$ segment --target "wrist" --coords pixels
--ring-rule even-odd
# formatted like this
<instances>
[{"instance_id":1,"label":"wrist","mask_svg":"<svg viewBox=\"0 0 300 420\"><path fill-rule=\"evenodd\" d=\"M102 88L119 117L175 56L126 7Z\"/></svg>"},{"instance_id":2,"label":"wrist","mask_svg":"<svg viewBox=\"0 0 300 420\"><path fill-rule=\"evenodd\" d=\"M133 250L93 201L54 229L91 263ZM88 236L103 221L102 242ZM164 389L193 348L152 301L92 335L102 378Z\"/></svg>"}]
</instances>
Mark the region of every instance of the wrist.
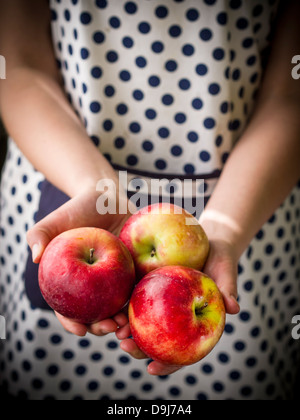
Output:
<instances>
[{"instance_id":1,"label":"wrist","mask_svg":"<svg viewBox=\"0 0 300 420\"><path fill-rule=\"evenodd\" d=\"M119 184L117 174L107 161L103 162L104 158L98 163L92 164L87 168L85 168L81 171L76 173L76 176L70 180L69 191L71 198L85 193L89 191L92 192L102 191L99 190L98 186L101 181L109 180L113 183L117 191L119 190Z\"/></svg>"},{"instance_id":2,"label":"wrist","mask_svg":"<svg viewBox=\"0 0 300 420\"><path fill-rule=\"evenodd\" d=\"M236 221L220 211L215 210L211 209L206 209L203 213L200 219L200 223L207 235L210 242L214 242L227 244L231 248L237 262L239 260L244 251L242 241L241 243L242 230Z\"/></svg>"}]
</instances>

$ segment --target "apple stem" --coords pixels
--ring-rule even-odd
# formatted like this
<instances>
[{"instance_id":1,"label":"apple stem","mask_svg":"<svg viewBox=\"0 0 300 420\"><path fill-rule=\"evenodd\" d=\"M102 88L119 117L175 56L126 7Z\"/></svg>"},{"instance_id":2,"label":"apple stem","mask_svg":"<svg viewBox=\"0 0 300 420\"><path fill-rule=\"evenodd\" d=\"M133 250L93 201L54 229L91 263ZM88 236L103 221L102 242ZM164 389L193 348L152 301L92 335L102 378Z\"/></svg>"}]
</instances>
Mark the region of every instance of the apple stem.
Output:
<instances>
[{"instance_id":1,"label":"apple stem","mask_svg":"<svg viewBox=\"0 0 300 420\"><path fill-rule=\"evenodd\" d=\"M208 302L204 302L206 303L204 305L200 307L196 307L195 312L196 316L200 316L202 315L204 310L208 307Z\"/></svg>"},{"instance_id":2,"label":"apple stem","mask_svg":"<svg viewBox=\"0 0 300 420\"><path fill-rule=\"evenodd\" d=\"M94 257L95 249L91 248L93 249L90 249L90 258L89 263L92 265L94 262Z\"/></svg>"},{"instance_id":3,"label":"apple stem","mask_svg":"<svg viewBox=\"0 0 300 420\"><path fill-rule=\"evenodd\" d=\"M154 248L151 253L151 257L154 258L156 254L156 250Z\"/></svg>"}]
</instances>

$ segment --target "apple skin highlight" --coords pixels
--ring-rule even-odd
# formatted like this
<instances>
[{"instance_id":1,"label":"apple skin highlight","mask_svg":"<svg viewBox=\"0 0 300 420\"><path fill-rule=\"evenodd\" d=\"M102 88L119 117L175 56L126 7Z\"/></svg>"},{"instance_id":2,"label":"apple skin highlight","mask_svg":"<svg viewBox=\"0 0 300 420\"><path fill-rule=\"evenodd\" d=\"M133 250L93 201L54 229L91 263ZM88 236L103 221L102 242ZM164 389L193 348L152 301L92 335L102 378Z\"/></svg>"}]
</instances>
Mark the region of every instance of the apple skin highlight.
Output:
<instances>
[{"instance_id":1,"label":"apple skin highlight","mask_svg":"<svg viewBox=\"0 0 300 420\"><path fill-rule=\"evenodd\" d=\"M129 300L136 281L134 264L129 252L121 241L109 232L94 228L84 228L68 231L55 238L46 249L41 261L39 269L39 282L41 291L46 301L53 310L70 319L83 324L91 324L114 316L124 307Z\"/></svg>"},{"instance_id":2,"label":"apple skin highlight","mask_svg":"<svg viewBox=\"0 0 300 420\"><path fill-rule=\"evenodd\" d=\"M138 212L129 219L121 231L120 238L129 250L135 263L137 278L139 280L152 271L158 268L177 265L193 268L200 271L202 270L207 260L210 248L208 239L202 227L194 217L183 209L173 205L165 204L155 204Z\"/></svg>"},{"instance_id":3,"label":"apple skin highlight","mask_svg":"<svg viewBox=\"0 0 300 420\"><path fill-rule=\"evenodd\" d=\"M208 355L219 341L224 331L226 319L226 313L223 298L214 281L203 274L193 269L173 266L161 268L147 275L135 288L129 306L129 319L133 338L140 349L148 356L154 360L168 365L181 366L191 365L198 362Z\"/></svg>"}]
</instances>

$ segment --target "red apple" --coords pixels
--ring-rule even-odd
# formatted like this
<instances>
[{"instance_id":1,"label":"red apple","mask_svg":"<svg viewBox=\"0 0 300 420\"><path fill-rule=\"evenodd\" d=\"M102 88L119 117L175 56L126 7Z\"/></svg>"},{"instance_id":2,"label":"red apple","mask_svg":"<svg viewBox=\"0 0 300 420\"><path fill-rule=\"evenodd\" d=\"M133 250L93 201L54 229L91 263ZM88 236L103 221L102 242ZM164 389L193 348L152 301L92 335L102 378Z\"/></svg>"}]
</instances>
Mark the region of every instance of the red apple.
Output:
<instances>
[{"instance_id":1,"label":"red apple","mask_svg":"<svg viewBox=\"0 0 300 420\"><path fill-rule=\"evenodd\" d=\"M157 204L143 209L131 217L127 222L121 232L120 238L129 250L134 260L138 279L140 279L150 272L161 267L177 265L189 267L201 271L205 265L209 252L209 241L203 229L195 218L183 209L173 205L165 204Z\"/></svg>"},{"instance_id":2,"label":"red apple","mask_svg":"<svg viewBox=\"0 0 300 420\"><path fill-rule=\"evenodd\" d=\"M41 291L46 301L50 307L60 314L75 321L85 324L91 324L111 317L118 313L129 300L135 283L135 273L134 264L129 252L121 241L109 232L94 228L82 228L66 232L55 238L46 249L41 261L39 269L39 282Z\"/></svg>"},{"instance_id":3,"label":"red apple","mask_svg":"<svg viewBox=\"0 0 300 420\"><path fill-rule=\"evenodd\" d=\"M210 353L220 339L224 331L226 315L222 296L214 281L200 272L189 268L172 266L159 269L147 275L135 288L129 306L129 318L132 335L136 343L143 352L154 360L169 365L182 366L194 364L201 360Z\"/></svg>"}]
</instances>

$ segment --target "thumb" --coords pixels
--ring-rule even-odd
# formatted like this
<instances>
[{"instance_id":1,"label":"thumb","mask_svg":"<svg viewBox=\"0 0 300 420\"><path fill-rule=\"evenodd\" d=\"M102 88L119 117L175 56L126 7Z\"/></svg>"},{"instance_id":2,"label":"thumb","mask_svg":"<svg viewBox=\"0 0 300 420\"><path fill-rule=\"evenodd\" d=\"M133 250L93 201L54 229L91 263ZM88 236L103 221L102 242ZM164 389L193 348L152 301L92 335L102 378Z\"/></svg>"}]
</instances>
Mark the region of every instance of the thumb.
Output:
<instances>
[{"instance_id":1,"label":"thumb","mask_svg":"<svg viewBox=\"0 0 300 420\"><path fill-rule=\"evenodd\" d=\"M204 270L204 272L214 280L223 296L225 306L227 314L234 315L240 313L240 307L237 300L238 298L238 292L237 283L238 275L237 264L234 263L235 260L230 256L230 253L224 251L222 248L218 247L214 248L214 245L212 245L211 253Z\"/></svg>"},{"instance_id":2,"label":"thumb","mask_svg":"<svg viewBox=\"0 0 300 420\"><path fill-rule=\"evenodd\" d=\"M217 284L223 296L226 310L227 314L234 315L238 314L240 311L240 307L237 298L238 294L237 289L236 275L228 273L224 273L219 279Z\"/></svg>"},{"instance_id":3,"label":"thumb","mask_svg":"<svg viewBox=\"0 0 300 420\"><path fill-rule=\"evenodd\" d=\"M39 263L46 248L52 239L51 234L51 233L46 230L42 223L38 223L38 224L34 226L31 230L28 231L27 236L27 240L28 244L31 249L33 262L37 264Z\"/></svg>"},{"instance_id":4,"label":"thumb","mask_svg":"<svg viewBox=\"0 0 300 420\"><path fill-rule=\"evenodd\" d=\"M34 227L28 231L27 236L27 240L28 244L31 249L33 262L37 264L39 263L46 248L51 241L60 234L65 231L68 227L68 223L70 220L70 216L68 211L69 203L67 203L43 219L38 223Z\"/></svg>"}]
</instances>

